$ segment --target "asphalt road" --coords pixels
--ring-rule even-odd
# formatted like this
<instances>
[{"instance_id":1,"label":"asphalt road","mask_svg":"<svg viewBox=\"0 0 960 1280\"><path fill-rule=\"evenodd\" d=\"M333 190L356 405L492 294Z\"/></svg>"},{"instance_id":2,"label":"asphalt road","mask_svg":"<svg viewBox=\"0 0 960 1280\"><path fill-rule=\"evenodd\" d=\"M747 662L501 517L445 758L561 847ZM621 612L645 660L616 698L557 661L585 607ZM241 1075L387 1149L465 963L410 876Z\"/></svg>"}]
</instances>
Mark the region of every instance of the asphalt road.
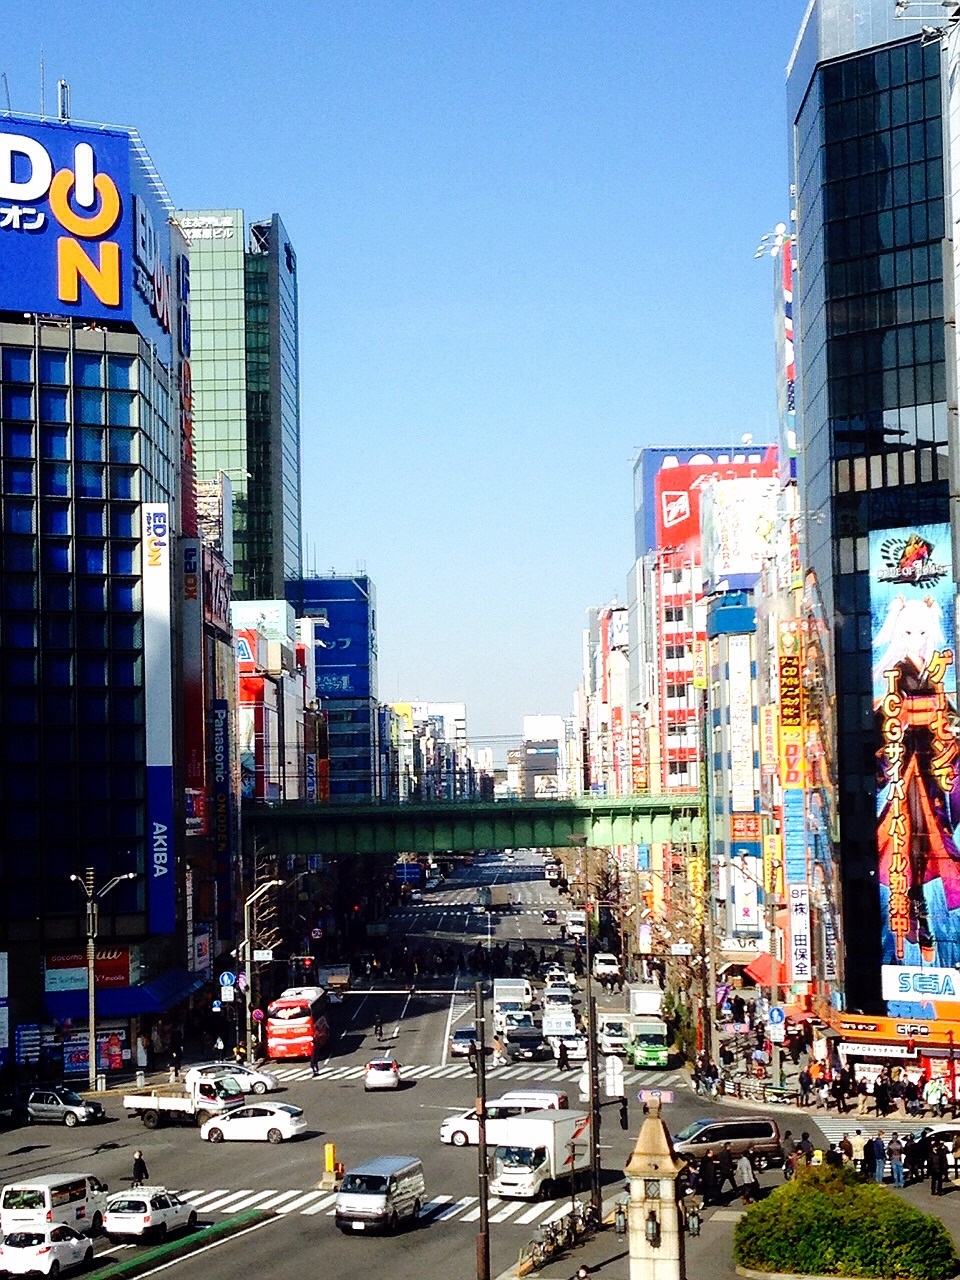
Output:
<instances>
[{"instance_id":1,"label":"asphalt road","mask_svg":"<svg viewBox=\"0 0 960 1280\"><path fill-rule=\"evenodd\" d=\"M440 1143L437 1130L444 1115L474 1105L474 1078L464 1060L447 1057L449 1031L473 1021L473 980L424 978L413 988L381 985L349 993L338 1012L339 1032L318 1079L311 1078L308 1064L276 1064L285 1089L274 1096L302 1106L312 1130L307 1137L278 1147L262 1144L204 1144L193 1127L172 1127L148 1132L124 1114L118 1101L108 1100L109 1121L90 1131L38 1125L0 1133L0 1182L31 1174L70 1170L92 1172L117 1190L128 1186L134 1148L142 1148L152 1181L179 1190L198 1204L201 1221L211 1223L255 1206L270 1214L243 1234L208 1245L198 1231L196 1252L166 1264L165 1271L212 1280L250 1274L302 1280L306 1250L322 1247L324 1266L337 1275L357 1275L359 1267L388 1267L395 1280L421 1280L423 1275L473 1275L478 1216L476 1148L457 1149ZM540 862L509 863L499 856L484 859L424 898L423 904L396 912L390 926L395 938L463 943L487 939L488 921L470 911L477 883L513 880L518 910L489 922L492 941L528 939L534 946L557 947L557 931L541 925L541 909L561 902L543 878ZM347 1168L377 1155L410 1153L423 1159L429 1204L421 1226L391 1238L337 1232L332 1217L332 1197L318 1191L327 1141ZM626 1078L632 1103L629 1132L620 1131L615 1105L605 1108L601 1142L606 1194L615 1192L642 1118L635 1091L642 1086L674 1088L676 1101L665 1110L672 1130L720 1109L693 1096L678 1070L634 1072L627 1068ZM552 1214L564 1212L566 1201L491 1203L491 1265L495 1276L515 1261L520 1248ZM487 1096L540 1083L567 1089L573 1107L579 1104L577 1065L562 1078L552 1062L511 1066L490 1071ZM382 1017L385 1042L404 1066L407 1079L400 1091L365 1094L360 1077L363 1063L378 1048L373 1029L375 1015ZM601 994L600 1007L622 1007L623 996ZM97 1259L112 1246L100 1240ZM112 1248L125 1258L131 1245Z\"/></svg>"}]
</instances>

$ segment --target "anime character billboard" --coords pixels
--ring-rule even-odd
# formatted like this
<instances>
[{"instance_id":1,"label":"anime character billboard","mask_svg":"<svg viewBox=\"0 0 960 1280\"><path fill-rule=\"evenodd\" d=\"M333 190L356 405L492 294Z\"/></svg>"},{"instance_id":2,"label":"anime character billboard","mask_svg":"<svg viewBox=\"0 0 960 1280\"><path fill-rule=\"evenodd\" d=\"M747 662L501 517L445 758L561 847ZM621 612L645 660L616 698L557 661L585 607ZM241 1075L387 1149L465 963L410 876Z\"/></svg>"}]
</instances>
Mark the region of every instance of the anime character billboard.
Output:
<instances>
[{"instance_id":1,"label":"anime character billboard","mask_svg":"<svg viewBox=\"0 0 960 1280\"><path fill-rule=\"evenodd\" d=\"M893 530L871 531L869 539L873 668L873 698L878 731L877 810L883 965L951 967L960 963L960 857L956 834L960 819L960 761L958 757L957 687L949 524L939 524Z\"/></svg>"}]
</instances>

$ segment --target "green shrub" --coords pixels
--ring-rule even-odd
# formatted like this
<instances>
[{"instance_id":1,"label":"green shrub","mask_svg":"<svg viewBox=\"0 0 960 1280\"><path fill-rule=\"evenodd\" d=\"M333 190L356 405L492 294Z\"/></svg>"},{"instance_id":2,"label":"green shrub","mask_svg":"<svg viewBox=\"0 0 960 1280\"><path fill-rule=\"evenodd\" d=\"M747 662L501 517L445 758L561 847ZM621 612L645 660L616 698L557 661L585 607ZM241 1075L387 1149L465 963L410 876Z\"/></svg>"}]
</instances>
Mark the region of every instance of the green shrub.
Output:
<instances>
[{"instance_id":1,"label":"green shrub","mask_svg":"<svg viewBox=\"0 0 960 1280\"><path fill-rule=\"evenodd\" d=\"M915 1209L887 1188L862 1180L850 1166L800 1168L794 1178L751 1207L738 1222L734 1234L734 1258L739 1265L759 1270L821 1275L876 1277L893 1280L947 1280L958 1272L958 1259L951 1237L939 1219Z\"/></svg>"}]
</instances>

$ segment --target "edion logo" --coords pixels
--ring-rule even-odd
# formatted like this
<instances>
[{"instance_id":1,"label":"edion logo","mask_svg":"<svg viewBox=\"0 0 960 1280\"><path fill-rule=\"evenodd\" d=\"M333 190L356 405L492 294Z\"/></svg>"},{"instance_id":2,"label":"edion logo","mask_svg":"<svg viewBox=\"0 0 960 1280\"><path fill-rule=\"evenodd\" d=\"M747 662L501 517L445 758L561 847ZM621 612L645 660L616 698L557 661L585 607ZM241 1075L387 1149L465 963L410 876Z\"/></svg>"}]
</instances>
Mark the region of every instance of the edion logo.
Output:
<instances>
[{"instance_id":1,"label":"edion logo","mask_svg":"<svg viewBox=\"0 0 960 1280\"><path fill-rule=\"evenodd\" d=\"M147 566L151 568L162 568L164 563L164 557L168 544L168 522L167 513L164 509L147 510L146 520Z\"/></svg>"},{"instance_id":2,"label":"edion logo","mask_svg":"<svg viewBox=\"0 0 960 1280\"><path fill-rule=\"evenodd\" d=\"M105 307L121 306L121 251L118 242L106 239L122 219L122 204L117 185L107 173L97 173L93 145L80 141L74 148L73 169L63 168L55 172L53 161L44 146L36 139L22 134L4 133L0 135L0 203L4 204L5 225L24 232L41 231L48 215L36 206L46 199L51 218L67 233L57 239L57 296L63 303L78 303L81 279Z\"/></svg>"},{"instance_id":3,"label":"edion logo","mask_svg":"<svg viewBox=\"0 0 960 1280\"><path fill-rule=\"evenodd\" d=\"M186 545L184 549L184 570L183 587L185 600L195 601L199 599L200 582L199 577L199 548L194 545Z\"/></svg>"}]
</instances>

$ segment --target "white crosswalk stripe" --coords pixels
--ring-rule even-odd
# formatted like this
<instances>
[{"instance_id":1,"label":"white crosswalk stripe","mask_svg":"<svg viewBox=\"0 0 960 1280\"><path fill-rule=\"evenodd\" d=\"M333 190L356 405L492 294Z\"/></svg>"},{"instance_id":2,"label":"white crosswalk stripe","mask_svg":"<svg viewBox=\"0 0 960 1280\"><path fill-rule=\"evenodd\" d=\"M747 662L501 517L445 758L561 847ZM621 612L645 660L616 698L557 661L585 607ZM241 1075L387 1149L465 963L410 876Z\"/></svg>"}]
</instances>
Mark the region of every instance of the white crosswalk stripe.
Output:
<instances>
[{"instance_id":1,"label":"white crosswalk stripe","mask_svg":"<svg viewBox=\"0 0 960 1280\"><path fill-rule=\"evenodd\" d=\"M195 1207L200 1208L206 1207L207 1203L214 1201L229 1194L228 1189L221 1189L210 1192L192 1192L187 1198Z\"/></svg>"},{"instance_id":2,"label":"white crosswalk stripe","mask_svg":"<svg viewBox=\"0 0 960 1280\"><path fill-rule=\"evenodd\" d=\"M496 1213L490 1216L490 1222L500 1223L505 1221L519 1211L524 1205L526 1201L514 1201L507 1204Z\"/></svg>"},{"instance_id":3,"label":"white crosswalk stripe","mask_svg":"<svg viewBox=\"0 0 960 1280\"><path fill-rule=\"evenodd\" d=\"M474 1196L468 1196L459 1199L433 1218L433 1222L442 1222L455 1216L472 1205L478 1202L478 1197Z\"/></svg>"},{"instance_id":4,"label":"white crosswalk stripe","mask_svg":"<svg viewBox=\"0 0 960 1280\"><path fill-rule=\"evenodd\" d=\"M269 1189L248 1196L231 1205L229 1210L233 1213L238 1213L255 1206L259 1206L266 1199L277 1194L276 1189Z\"/></svg>"},{"instance_id":5,"label":"white crosswalk stripe","mask_svg":"<svg viewBox=\"0 0 960 1280\"><path fill-rule=\"evenodd\" d=\"M235 1192L225 1195L218 1199L208 1200L202 1207L207 1211L211 1211L220 1212L229 1210L234 1212L235 1206L235 1201L241 1200L253 1194L252 1189L246 1189L240 1192Z\"/></svg>"},{"instance_id":6,"label":"white crosswalk stripe","mask_svg":"<svg viewBox=\"0 0 960 1280\"><path fill-rule=\"evenodd\" d=\"M319 1201L301 1211L304 1216L310 1216L315 1215L327 1209L336 1202L336 1193L326 1195Z\"/></svg>"},{"instance_id":7,"label":"white crosswalk stripe","mask_svg":"<svg viewBox=\"0 0 960 1280\"><path fill-rule=\"evenodd\" d=\"M574 1085L579 1076L580 1062L566 1072L558 1072L555 1063L547 1061L538 1064L522 1063L488 1068L487 1079L490 1084L509 1081L539 1080ZM465 1062L452 1062L442 1066L432 1062L402 1066L402 1076L404 1080L425 1079L454 1080L472 1078L472 1068ZM664 1088L685 1087L689 1082L683 1072L629 1068L624 1075L624 1084ZM823 1116L823 1122L837 1127L837 1137L841 1136L845 1128L861 1126L865 1133L873 1125L890 1128L897 1120L905 1130L912 1123L902 1117L892 1116L883 1121L854 1116L851 1112L847 1119ZM364 1074L365 1064L341 1065L321 1067L316 1078L322 1081L359 1080ZM274 1072L283 1084L312 1079L310 1068L285 1068ZM810 1112L811 1120L823 1126L816 1113ZM802 1112L796 1123L801 1124Z\"/></svg>"},{"instance_id":8,"label":"white crosswalk stripe","mask_svg":"<svg viewBox=\"0 0 960 1280\"><path fill-rule=\"evenodd\" d=\"M313 1202L323 1199L329 1203L328 1193L314 1189L293 1200L283 1204L277 1210L278 1213L284 1214L304 1209Z\"/></svg>"}]
</instances>

